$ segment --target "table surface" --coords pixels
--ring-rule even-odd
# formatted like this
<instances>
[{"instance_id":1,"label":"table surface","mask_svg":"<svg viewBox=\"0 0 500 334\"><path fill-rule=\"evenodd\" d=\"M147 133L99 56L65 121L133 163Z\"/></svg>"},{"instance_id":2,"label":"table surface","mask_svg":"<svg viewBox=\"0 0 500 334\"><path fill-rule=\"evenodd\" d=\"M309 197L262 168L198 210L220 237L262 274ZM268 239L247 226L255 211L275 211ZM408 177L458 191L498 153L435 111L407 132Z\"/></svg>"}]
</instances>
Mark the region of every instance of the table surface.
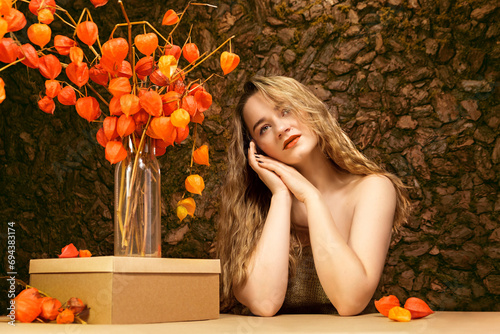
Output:
<instances>
[{"instance_id":1,"label":"table surface","mask_svg":"<svg viewBox=\"0 0 500 334\"><path fill-rule=\"evenodd\" d=\"M120 334L161 333L174 333L178 334L189 333L213 334L240 333L251 334L266 333L406 333L440 333L495 334L500 333L500 312L437 312L427 317L406 322L395 322L379 314L371 314L349 317L341 317L337 315L281 315L267 318L221 314L219 319L214 320L133 325L90 325L70 324L66 325L34 323L27 324L16 322L14 326L8 324L5 317L0 318L0 333L49 333L53 334L64 333L112 333Z\"/></svg>"}]
</instances>

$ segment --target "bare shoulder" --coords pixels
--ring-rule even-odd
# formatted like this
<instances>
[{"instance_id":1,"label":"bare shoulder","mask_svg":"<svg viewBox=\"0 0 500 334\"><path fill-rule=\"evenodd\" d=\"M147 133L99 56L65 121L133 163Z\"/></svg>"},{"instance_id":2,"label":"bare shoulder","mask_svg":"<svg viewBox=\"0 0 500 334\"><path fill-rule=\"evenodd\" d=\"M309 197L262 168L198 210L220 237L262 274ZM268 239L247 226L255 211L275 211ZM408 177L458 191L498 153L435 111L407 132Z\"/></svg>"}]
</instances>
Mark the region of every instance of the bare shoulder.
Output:
<instances>
[{"instance_id":1,"label":"bare shoulder","mask_svg":"<svg viewBox=\"0 0 500 334\"><path fill-rule=\"evenodd\" d=\"M355 189L355 193L358 198L379 198L381 197L387 200L396 198L396 191L394 186L391 180L387 177L383 175L377 174L373 174L369 175L363 176L356 182Z\"/></svg>"}]
</instances>

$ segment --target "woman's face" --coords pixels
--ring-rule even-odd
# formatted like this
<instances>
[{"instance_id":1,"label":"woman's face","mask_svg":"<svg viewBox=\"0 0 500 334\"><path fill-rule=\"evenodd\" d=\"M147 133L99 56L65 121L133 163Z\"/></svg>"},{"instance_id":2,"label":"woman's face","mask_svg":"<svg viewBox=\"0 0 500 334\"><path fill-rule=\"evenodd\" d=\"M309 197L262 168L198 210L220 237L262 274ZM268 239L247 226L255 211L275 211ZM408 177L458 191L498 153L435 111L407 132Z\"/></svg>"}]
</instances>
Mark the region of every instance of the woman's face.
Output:
<instances>
[{"instance_id":1,"label":"woman's face","mask_svg":"<svg viewBox=\"0 0 500 334\"><path fill-rule=\"evenodd\" d=\"M266 100L260 92L258 92L249 98L243 110L243 116L247 129L258 147L267 155L289 165L297 165L304 161L308 156L317 146L317 138L310 128L299 120L290 110L278 108Z\"/></svg>"}]
</instances>

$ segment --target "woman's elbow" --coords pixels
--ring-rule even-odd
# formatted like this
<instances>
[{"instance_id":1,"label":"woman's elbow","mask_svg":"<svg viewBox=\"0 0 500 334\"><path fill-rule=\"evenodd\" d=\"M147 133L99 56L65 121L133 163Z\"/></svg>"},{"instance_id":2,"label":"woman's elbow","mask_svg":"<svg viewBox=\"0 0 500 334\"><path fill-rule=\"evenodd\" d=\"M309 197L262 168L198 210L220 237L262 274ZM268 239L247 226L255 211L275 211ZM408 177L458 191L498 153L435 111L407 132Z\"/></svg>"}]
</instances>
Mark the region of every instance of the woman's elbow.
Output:
<instances>
[{"instance_id":1,"label":"woman's elbow","mask_svg":"<svg viewBox=\"0 0 500 334\"><path fill-rule=\"evenodd\" d=\"M362 312L363 312L367 305L369 301L367 302L362 301L360 302L346 302L340 303L340 305L335 306L337 311L340 316L354 316L358 315Z\"/></svg>"},{"instance_id":2,"label":"woman's elbow","mask_svg":"<svg viewBox=\"0 0 500 334\"><path fill-rule=\"evenodd\" d=\"M257 316L267 317L271 317L275 315L280 310L281 306L274 303L268 300L267 301L263 301L255 303L250 304L252 305L247 305L249 309L252 313L253 314Z\"/></svg>"}]
</instances>

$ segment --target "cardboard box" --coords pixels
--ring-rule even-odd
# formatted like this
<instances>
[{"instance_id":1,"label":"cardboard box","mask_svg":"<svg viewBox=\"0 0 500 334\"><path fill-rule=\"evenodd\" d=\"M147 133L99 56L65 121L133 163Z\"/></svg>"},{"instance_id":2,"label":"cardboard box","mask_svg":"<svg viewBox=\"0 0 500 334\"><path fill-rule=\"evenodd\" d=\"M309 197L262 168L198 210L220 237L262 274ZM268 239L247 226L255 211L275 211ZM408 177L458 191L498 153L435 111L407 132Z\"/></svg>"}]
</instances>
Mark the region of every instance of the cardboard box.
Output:
<instances>
[{"instance_id":1,"label":"cardboard box","mask_svg":"<svg viewBox=\"0 0 500 334\"><path fill-rule=\"evenodd\" d=\"M77 297L90 307L88 324L136 324L196 320L217 319L219 315L219 284L220 260L127 257L104 256L103 257L49 259L30 260L30 285L65 303L70 297Z\"/></svg>"}]
</instances>

